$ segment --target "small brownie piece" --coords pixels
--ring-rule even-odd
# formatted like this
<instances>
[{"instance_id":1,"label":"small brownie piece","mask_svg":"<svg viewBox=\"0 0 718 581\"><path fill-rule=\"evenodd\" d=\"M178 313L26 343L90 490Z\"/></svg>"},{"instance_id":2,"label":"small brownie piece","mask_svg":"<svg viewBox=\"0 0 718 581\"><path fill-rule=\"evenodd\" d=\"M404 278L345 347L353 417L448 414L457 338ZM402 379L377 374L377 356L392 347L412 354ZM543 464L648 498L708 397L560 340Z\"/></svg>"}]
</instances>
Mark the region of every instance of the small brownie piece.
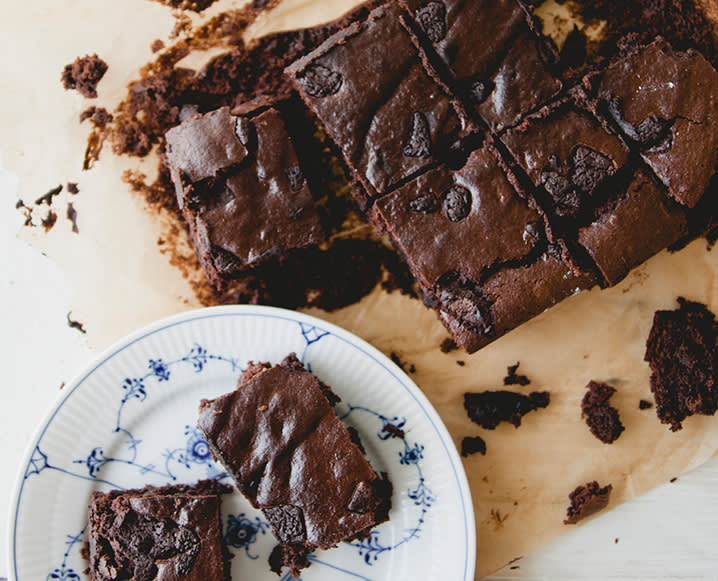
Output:
<instances>
[{"instance_id":1,"label":"small brownie piece","mask_svg":"<svg viewBox=\"0 0 718 581\"><path fill-rule=\"evenodd\" d=\"M373 11L365 21L355 23L331 37L315 50L291 65L287 71L309 108L317 114L328 134L342 151L346 160L371 197L385 193L398 183L423 170L452 153L458 142L463 123L454 109L452 101L425 71L417 50L399 20L400 6L390 3Z\"/></svg>"},{"instance_id":2,"label":"small brownie piece","mask_svg":"<svg viewBox=\"0 0 718 581\"><path fill-rule=\"evenodd\" d=\"M584 519L602 510L608 505L612 488L611 484L601 488L597 481L592 481L585 485L579 486L569 494L570 505L567 509L567 517L564 521L564 524L575 524Z\"/></svg>"},{"instance_id":3,"label":"small brownie piece","mask_svg":"<svg viewBox=\"0 0 718 581\"><path fill-rule=\"evenodd\" d=\"M191 117L166 133L167 160L177 192L178 203L190 228L190 236L209 281L219 289L231 278L272 257L280 259L288 252L320 243L324 236L314 203L291 141L279 112L271 107L254 116L235 116L225 107L204 115Z\"/></svg>"},{"instance_id":4,"label":"small brownie piece","mask_svg":"<svg viewBox=\"0 0 718 581\"><path fill-rule=\"evenodd\" d=\"M61 76L61 79L64 89L69 90L74 89L87 98L97 98L97 92L96 87L108 69L107 63L100 58L97 54L83 56L78 58L72 63L66 65Z\"/></svg>"},{"instance_id":5,"label":"small brownie piece","mask_svg":"<svg viewBox=\"0 0 718 581\"><path fill-rule=\"evenodd\" d=\"M422 175L390 194L378 199L375 208L375 219L390 235L395 246L407 260L413 274L424 287L433 287L447 272L457 272L474 281L481 281L489 269L508 262L519 261L526 257L540 241L540 236L533 234L543 231L543 219L514 189L511 179L494 148L486 144L483 148L472 153L463 167L455 171L443 166Z\"/></svg>"},{"instance_id":6,"label":"small brownie piece","mask_svg":"<svg viewBox=\"0 0 718 581\"><path fill-rule=\"evenodd\" d=\"M657 311L654 316L653 324L647 341L645 357L651 368L651 390L654 395L657 415L662 423L669 424L672 431L682 429L682 421L687 417L695 414L714 415L718 409L718 325L714 314L704 305L679 298L680 309L672 311Z\"/></svg>"},{"instance_id":7,"label":"small brownie piece","mask_svg":"<svg viewBox=\"0 0 718 581\"><path fill-rule=\"evenodd\" d=\"M325 549L335 546L340 542L364 536L373 527L387 519L391 493L391 486L372 469L346 427L331 408L339 399L291 354L279 365L253 364L242 374L237 390L211 401L201 402L198 425L216 457L233 477L238 487L254 507L262 509L280 544L273 554L272 567L289 566L294 574L308 565L307 554L318 548Z\"/></svg>"},{"instance_id":8,"label":"small brownie piece","mask_svg":"<svg viewBox=\"0 0 718 581\"><path fill-rule=\"evenodd\" d=\"M229 580L229 567L222 541L220 505L220 494L229 493L232 489L213 480L205 480L194 485L171 485L159 488L150 486L140 489L93 493L89 507L88 550L90 580L95 581L170 579L185 581Z\"/></svg>"},{"instance_id":9,"label":"small brownie piece","mask_svg":"<svg viewBox=\"0 0 718 581\"><path fill-rule=\"evenodd\" d=\"M516 385L525 386L531 383L530 379L525 375L516 373L520 365L520 361L515 364L507 367L507 375L504 377L503 382L505 386L511 386Z\"/></svg>"},{"instance_id":10,"label":"small brownie piece","mask_svg":"<svg viewBox=\"0 0 718 581\"><path fill-rule=\"evenodd\" d=\"M614 121L629 141L640 150L643 158L668 188L670 195L683 205L694 207L703 196L718 165L718 73L702 55L693 51L675 52L666 41L659 39L649 45L638 49L605 69L586 78L585 83L602 103L602 108Z\"/></svg>"},{"instance_id":11,"label":"small brownie piece","mask_svg":"<svg viewBox=\"0 0 718 581\"><path fill-rule=\"evenodd\" d=\"M558 60L558 53L550 40L535 32L537 23L529 19L526 10L515 0L401 0L413 16L415 25L410 27L416 32L430 62L435 63L440 76L447 69L450 89L462 97L468 108L476 112L495 133L517 124L523 115L546 103L561 90L562 84L548 69Z\"/></svg>"},{"instance_id":12,"label":"small brownie piece","mask_svg":"<svg viewBox=\"0 0 718 581\"><path fill-rule=\"evenodd\" d=\"M463 437L461 444L461 453L462 457L467 457L474 454L479 453L482 455L486 455L487 450L485 441L479 436L474 437Z\"/></svg>"},{"instance_id":13,"label":"small brownie piece","mask_svg":"<svg viewBox=\"0 0 718 581\"><path fill-rule=\"evenodd\" d=\"M550 402L549 392L533 392L527 395L508 391L484 391L486 392L464 394L464 406L471 420L485 429L493 430L502 422L509 422L518 428L521 424L522 417L532 411L542 408L546 408Z\"/></svg>"},{"instance_id":14,"label":"small brownie piece","mask_svg":"<svg viewBox=\"0 0 718 581\"><path fill-rule=\"evenodd\" d=\"M684 210L666 196L650 172L638 167L624 194L617 199L608 202L596 210L593 221L578 230L578 242L589 254L600 270L606 284L610 286L617 284L634 268L661 250L673 244L687 233L688 224Z\"/></svg>"},{"instance_id":15,"label":"small brownie piece","mask_svg":"<svg viewBox=\"0 0 718 581\"><path fill-rule=\"evenodd\" d=\"M611 444L618 438L625 429L619 418L618 411L609 404L609 400L616 391L613 387L605 383L590 381L587 386L588 390L584 396L581 404L582 416L594 436L606 444Z\"/></svg>"},{"instance_id":16,"label":"small brownie piece","mask_svg":"<svg viewBox=\"0 0 718 581\"><path fill-rule=\"evenodd\" d=\"M521 125L508 131L501 139L520 166L539 190L538 195L547 211L552 225L557 228L559 233L575 231L577 226L590 222L594 209L606 201L622 194L625 187L621 180L628 171L629 155L628 148L618 136L610 133L588 110L585 94L575 88L565 97L543 108L523 121Z\"/></svg>"}]
</instances>

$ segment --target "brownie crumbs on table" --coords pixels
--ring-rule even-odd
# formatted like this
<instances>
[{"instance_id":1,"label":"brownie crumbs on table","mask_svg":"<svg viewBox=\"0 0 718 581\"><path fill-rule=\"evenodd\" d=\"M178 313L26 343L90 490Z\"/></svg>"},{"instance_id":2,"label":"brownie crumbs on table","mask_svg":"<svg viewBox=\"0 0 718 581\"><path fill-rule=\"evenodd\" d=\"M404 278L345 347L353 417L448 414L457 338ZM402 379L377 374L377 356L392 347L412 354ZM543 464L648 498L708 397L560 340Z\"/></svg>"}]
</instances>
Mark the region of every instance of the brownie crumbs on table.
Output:
<instances>
[{"instance_id":1,"label":"brownie crumbs on table","mask_svg":"<svg viewBox=\"0 0 718 581\"><path fill-rule=\"evenodd\" d=\"M193 11L196 12L201 12L216 2L218 0L153 0L161 3L176 9Z\"/></svg>"},{"instance_id":2,"label":"brownie crumbs on table","mask_svg":"<svg viewBox=\"0 0 718 581\"><path fill-rule=\"evenodd\" d=\"M610 444L617 440L625 428L620 420L618 411L608 403L610 399L616 391L612 386L591 380L587 386L587 391L583 398L581 406L582 416L594 436L604 443Z\"/></svg>"},{"instance_id":3,"label":"brownie crumbs on table","mask_svg":"<svg viewBox=\"0 0 718 581\"><path fill-rule=\"evenodd\" d=\"M464 406L470 419L483 428L493 430L502 422L509 422L517 428L521 425L522 417L532 411L547 407L550 402L550 396L548 392L533 392L527 395L508 391L484 391L486 392L464 394Z\"/></svg>"},{"instance_id":4,"label":"brownie crumbs on table","mask_svg":"<svg viewBox=\"0 0 718 581\"><path fill-rule=\"evenodd\" d=\"M66 212L66 217L71 223L72 232L78 235L79 231L77 221L77 211L74 206L72 202L68 202Z\"/></svg>"},{"instance_id":5,"label":"brownie crumbs on table","mask_svg":"<svg viewBox=\"0 0 718 581\"><path fill-rule=\"evenodd\" d=\"M78 58L72 63L66 65L62 73L61 78L63 86L66 90L76 90L82 95L87 98L97 98L97 92L96 87L108 69L107 63L100 58L97 54L83 56Z\"/></svg>"},{"instance_id":6,"label":"brownie crumbs on table","mask_svg":"<svg viewBox=\"0 0 718 581\"><path fill-rule=\"evenodd\" d=\"M503 381L505 386L509 386L516 385L525 386L531 383L530 379L526 375L518 374L517 375L517 371L520 365L520 361L515 364L507 367L507 374Z\"/></svg>"},{"instance_id":7,"label":"brownie crumbs on table","mask_svg":"<svg viewBox=\"0 0 718 581\"><path fill-rule=\"evenodd\" d=\"M678 298L679 308L672 311L663 310L655 313L652 327L646 345L645 359L651 368L651 390L654 396L657 415L661 422L669 425L672 432L680 430L685 419L693 414L714 415L718 409L718 324L714 315L705 305Z\"/></svg>"},{"instance_id":8,"label":"brownie crumbs on table","mask_svg":"<svg viewBox=\"0 0 718 581\"><path fill-rule=\"evenodd\" d=\"M463 437L461 445L461 455L466 458L471 455L478 453L485 456L487 450L485 441L479 435L474 437Z\"/></svg>"},{"instance_id":9,"label":"brownie crumbs on table","mask_svg":"<svg viewBox=\"0 0 718 581\"><path fill-rule=\"evenodd\" d=\"M641 410L645 410L650 409L653 407L653 403L649 401L642 399L639 402L639 409Z\"/></svg>"},{"instance_id":10,"label":"brownie crumbs on table","mask_svg":"<svg viewBox=\"0 0 718 581\"><path fill-rule=\"evenodd\" d=\"M73 195L78 194L80 190L79 189L78 184L74 182L68 182L66 185L67 192Z\"/></svg>"},{"instance_id":11,"label":"brownie crumbs on table","mask_svg":"<svg viewBox=\"0 0 718 581\"><path fill-rule=\"evenodd\" d=\"M570 506L567 508L566 517L563 524L575 524L584 519L606 508L609 503L611 492L613 488L611 484L601 487L596 480L583 485L579 486L569 494Z\"/></svg>"}]
</instances>

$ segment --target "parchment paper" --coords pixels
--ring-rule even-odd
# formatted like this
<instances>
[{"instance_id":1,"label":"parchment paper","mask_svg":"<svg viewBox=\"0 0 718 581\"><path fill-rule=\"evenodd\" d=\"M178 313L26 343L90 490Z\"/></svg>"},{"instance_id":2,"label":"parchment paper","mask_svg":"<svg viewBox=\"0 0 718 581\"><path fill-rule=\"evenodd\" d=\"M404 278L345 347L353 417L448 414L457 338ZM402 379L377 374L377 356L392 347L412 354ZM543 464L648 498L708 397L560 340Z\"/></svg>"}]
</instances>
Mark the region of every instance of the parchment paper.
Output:
<instances>
[{"instance_id":1,"label":"parchment paper","mask_svg":"<svg viewBox=\"0 0 718 581\"><path fill-rule=\"evenodd\" d=\"M470 357L459 351L444 355L437 347L447 334L434 315L417 300L377 290L357 304L333 314L314 309L310 313L343 326L388 353L394 352L417 369L412 377L436 407L458 446L464 436L479 435L486 440L489 453L464 460L475 504L478 539L477 577L484 576L573 529L562 524L571 489L590 480L613 484L612 507L705 462L718 448L718 418L690 417L675 435L657 420L654 410L638 411L639 399L650 399L648 366L641 360L655 309L674 308L677 295L703 302L718 311L718 251L710 252L700 239L678 253L662 253L630 274L619 287L587 292L566 301ZM41 228L24 228L20 235L58 262L75 289L73 317L84 322L92 348L101 349L136 328L158 318L199 306L191 282L202 279L183 233L172 216L151 212L120 178L124 169L135 168L151 175L157 166L154 156L141 162L111 155L108 147L92 171L81 172L87 127L78 125L78 114L92 103L112 109L141 65L151 59L150 43L157 38L167 40L175 22L168 7L145 0L35 0L6 5L0 31L0 54L5 55L0 83L1 164L19 176L21 196L30 202L61 182L79 182L80 194L72 196L64 192L52 202L59 216L57 225L46 235ZM525 390L550 390L551 406L526 416L520 429L505 425L490 433L469 422L462 405L464 392L500 388L508 365L518 362L533 382ZM590 379L610 382L619 389L612 402L618 409L627 431L610 447L594 438L580 418L580 400ZM355 4L355 0L285 0L273 13L262 16L250 31L256 34L329 20ZM61 88L59 74L76 56L96 52L111 65L99 88L99 98L94 103ZM73 234L64 213L68 199L77 207L79 234ZM201 18L238 4L221 0ZM198 65L207 55L194 55Z\"/></svg>"}]
</instances>

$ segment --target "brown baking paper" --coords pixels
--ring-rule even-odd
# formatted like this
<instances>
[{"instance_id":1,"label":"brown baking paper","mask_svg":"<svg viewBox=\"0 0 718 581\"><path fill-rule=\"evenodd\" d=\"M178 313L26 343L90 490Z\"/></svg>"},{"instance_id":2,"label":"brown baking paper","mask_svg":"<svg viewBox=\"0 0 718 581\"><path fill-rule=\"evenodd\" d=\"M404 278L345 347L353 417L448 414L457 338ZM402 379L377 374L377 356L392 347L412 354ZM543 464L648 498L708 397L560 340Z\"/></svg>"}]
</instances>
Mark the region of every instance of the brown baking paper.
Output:
<instances>
[{"instance_id":1,"label":"brown baking paper","mask_svg":"<svg viewBox=\"0 0 718 581\"><path fill-rule=\"evenodd\" d=\"M610 290L585 292L566 301L470 357L459 351L443 355L438 346L447 334L434 315L417 300L377 290L357 304L334 313L312 310L311 314L341 325L388 353L394 352L416 369L412 377L436 407L458 446L464 436L480 435L487 441L488 453L464 460L473 496L478 534L477 578L483 576L573 530L562 524L571 489L590 480L613 484L612 507L705 462L718 448L718 420L696 416L685 421L683 431L672 433L656 419L655 410L639 411L639 399L650 399L648 366L643 362L644 347L655 309L674 308L677 295L703 302L718 311L718 251L708 252L705 240L697 240L679 253L662 253L631 273L623 283ZM150 211L141 197L130 193L120 177L126 168L139 169L151 176L158 163L153 155L142 161L113 156L107 147L92 171L81 172L88 127L78 125L78 114L91 103L113 109L142 64L151 59L150 43L158 37L168 42L175 21L169 8L147 0L35 0L5 6L0 37L0 48L6 57L0 82L0 126L3 132L2 164L19 176L21 197L31 201L59 183L79 182L79 195L61 194L52 201L60 219L47 235L41 228L24 228L20 235L59 264L74 288L73 317L84 321L91 347L99 350L136 328L158 318L199 306L191 282L201 279L183 232L173 216ZM462 406L464 392L501 388L507 366L518 361L533 383L522 390L548 390L552 396L549 408L528 414L519 429L504 424L494 431L483 430L469 421ZM604 445L592 436L580 416L580 403L588 380L608 381L618 388L613 400L627 429L613 445ZM357 2L352 0L285 0L271 13L264 14L250 30L254 34L314 24L336 17ZM76 56L96 52L111 65L94 103L60 87L60 71ZM79 234L72 233L64 211L70 199L77 210ZM200 17L205 18L237 3L221 0ZM209 55L194 55L187 61L199 66Z\"/></svg>"}]
</instances>

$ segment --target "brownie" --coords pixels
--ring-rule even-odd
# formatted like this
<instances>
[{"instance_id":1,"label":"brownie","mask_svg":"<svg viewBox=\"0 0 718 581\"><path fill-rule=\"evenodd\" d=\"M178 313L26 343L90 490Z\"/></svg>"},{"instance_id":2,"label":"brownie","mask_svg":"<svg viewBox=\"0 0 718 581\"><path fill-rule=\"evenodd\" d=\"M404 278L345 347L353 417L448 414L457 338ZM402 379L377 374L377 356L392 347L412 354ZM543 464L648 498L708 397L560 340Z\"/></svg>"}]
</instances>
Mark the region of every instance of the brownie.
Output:
<instances>
[{"instance_id":1,"label":"brownie","mask_svg":"<svg viewBox=\"0 0 718 581\"><path fill-rule=\"evenodd\" d=\"M280 544L274 554L273 565L288 565L295 575L308 564L306 557L312 550L334 547L340 542L366 536L371 528L387 519L391 492L390 485L375 472L331 406L339 399L291 354L279 365L253 364L242 374L237 390L211 401L201 402L198 426L208 441L214 455L232 476L237 486L255 508L262 509Z\"/></svg>"},{"instance_id":2,"label":"brownie","mask_svg":"<svg viewBox=\"0 0 718 581\"><path fill-rule=\"evenodd\" d=\"M471 455L478 453L485 456L487 450L485 441L479 436L474 437L463 437L461 444L461 455L466 458Z\"/></svg>"},{"instance_id":3,"label":"brownie","mask_svg":"<svg viewBox=\"0 0 718 581\"><path fill-rule=\"evenodd\" d=\"M662 187L649 171L638 167L623 195L605 204L596 211L592 222L579 228L577 241L588 253L600 270L606 285L611 286L617 284L634 268L658 252L673 244L687 234L688 224L684 210L665 195Z\"/></svg>"},{"instance_id":4,"label":"brownie","mask_svg":"<svg viewBox=\"0 0 718 581\"><path fill-rule=\"evenodd\" d=\"M579 90L572 90L568 95L528 117L517 127L509 130L501 139L534 186L540 188L538 194L554 228L561 234L574 232L578 225L589 222L593 216L593 210L607 200L618 196L624 192L626 174L629 170L629 150L618 136L613 134L590 113L586 101L586 96Z\"/></svg>"},{"instance_id":5,"label":"brownie","mask_svg":"<svg viewBox=\"0 0 718 581\"><path fill-rule=\"evenodd\" d=\"M532 411L542 408L546 408L550 402L549 392L533 392L527 395L509 391L484 391L486 392L464 394L464 406L470 419L475 423L486 429L494 430L501 422L507 422L519 428L523 416Z\"/></svg>"},{"instance_id":6,"label":"brownie","mask_svg":"<svg viewBox=\"0 0 718 581\"><path fill-rule=\"evenodd\" d=\"M613 486L610 484L602 488L595 480L584 485L579 486L569 494L570 505L567 509L567 517L564 521L564 524L575 524L584 519L604 509L608 504L610 500L610 496Z\"/></svg>"},{"instance_id":7,"label":"brownie","mask_svg":"<svg viewBox=\"0 0 718 581\"><path fill-rule=\"evenodd\" d=\"M582 416L594 436L604 443L610 444L617 440L625 428L620 420L618 411L608 403L610 399L616 391L613 387L605 383L590 381L587 387L587 391L583 398L581 406Z\"/></svg>"},{"instance_id":8,"label":"brownie","mask_svg":"<svg viewBox=\"0 0 718 581\"><path fill-rule=\"evenodd\" d=\"M61 78L64 89L69 90L75 89L83 96L89 98L97 98L97 92L96 87L108 69L107 63L100 58L97 54L83 56L78 58L72 63L66 65L62 73Z\"/></svg>"},{"instance_id":9,"label":"brownie","mask_svg":"<svg viewBox=\"0 0 718 581\"><path fill-rule=\"evenodd\" d=\"M657 415L661 422L669 425L672 431L681 430L684 418L695 414L714 415L718 409L718 325L714 314L704 305L679 298L679 309L671 311L656 311L646 346L645 359L651 367L651 390L654 396Z\"/></svg>"},{"instance_id":10,"label":"brownie","mask_svg":"<svg viewBox=\"0 0 718 581\"><path fill-rule=\"evenodd\" d=\"M450 98L425 70L416 48L399 20L401 7L390 3L373 11L366 20L355 23L331 37L316 49L286 69L309 108L317 114L328 134L341 150L346 161L371 197L383 194L399 183L426 169L439 160L451 157L458 143L464 121L457 113Z\"/></svg>"},{"instance_id":11,"label":"brownie","mask_svg":"<svg viewBox=\"0 0 718 581\"><path fill-rule=\"evenodd\" d=\"M613 63L606 69L586 79L586 83L601 102L603 107L633 146L640 150L641 156L668 188L670 195L683 205L694 207L703 196L718 165L718 73L701 54L694 51L676 52L661 38L654 42Z\"/></svg>"},{"instance_id":12,"label":"brownie","mask_svg":"<svg viewBox=\"0 0 718 581\"><path fill-rule=\"evenodd\" d=\"M437 63L438 75L446 70L449 78L448 85L456 94L461 96L467 107L478 114L494 133L518 123L523 115L546 103L561 90L562 84L548 69L559 58L551 41L534 30L536 23L528 18L526 10L515 0L401 0L412 14L415 24L412 28L419 37L419 44L425 48L429 62Z\"/></svg>"},{"instance_id":13,"label":"brownie","mask_svg":"<svg viewBox=\"0 0 718 581\"><path fill-rule=\"evenodd\" d=\"M318 244L325 239L311 193L280 113L274 107L243 116L235 116L225 107L203 115L190 117L177 127L167 132L167 160L176 189L179 205L189 225L191 238L210 283L219 288L229 279L271 258L279 259L288 252Z\"/></svg>"},{"instance_id":14,"label":"brownie","mask_svg":"<svg viewBox=\"0 0 718 581\"><path fill-rule=\"evenodd\" d=\"M228 560L222 542L220 506L220 495L229 492L230 488L215 481L201 481L194 486L180 484L161 487L147 486L141 489L111 491L107 493L93 492L88 511L88 542L89 574L91 581L170 579L186 581L229 580Z\"/></svg>"},{"instance_id":15,"label":"brownie","mask_svg":"<svg viewBox=\"0 0 718 581\"><path fill-rule=\"evenodd\" d=\"M395 246L406 259L413 274L424 287L433 287L445 273L456 272L473 281L481 281L489 270L503 264L522 260L532 252L541 239L536 233L543 231L542 218L516 191L495 150L487 144L483 148L472 153L463 167L455 171L443 166L425 173L392 193L381 198L376 202L374 218L388 232Z\"/></svg>"}]
</instances>

